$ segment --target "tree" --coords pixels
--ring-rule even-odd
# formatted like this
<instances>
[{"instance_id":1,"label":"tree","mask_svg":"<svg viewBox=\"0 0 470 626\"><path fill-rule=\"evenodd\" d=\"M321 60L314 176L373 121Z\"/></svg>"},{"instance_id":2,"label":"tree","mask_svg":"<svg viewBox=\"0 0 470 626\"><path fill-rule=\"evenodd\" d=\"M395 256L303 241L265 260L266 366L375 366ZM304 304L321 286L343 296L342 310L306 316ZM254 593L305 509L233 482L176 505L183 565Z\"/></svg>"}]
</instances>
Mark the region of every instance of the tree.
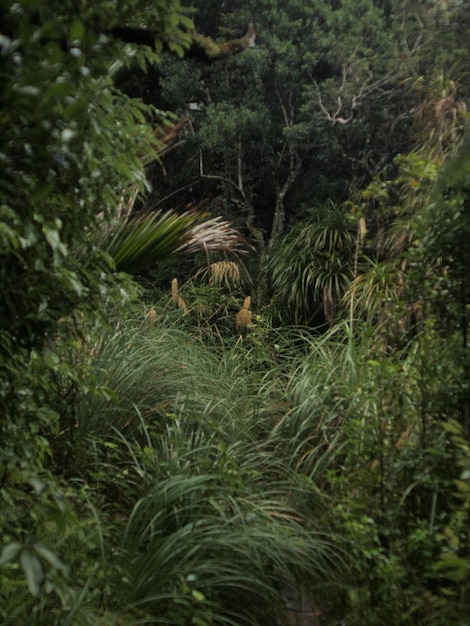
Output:
<instances>
[{"instance_id":1,"label":"tree","mask_svg":"<svg viewBox=\"0 0 470 626\"><path fill-rule=\"evenodd\" d=\"M266 291L261 272L286 229L297 220L305 207L323 203L329 198L340 201L346 199L352 179L358 185L370 180L409 141L404 134L410 123L399 84L403 76L397 69L398 50L389 25L382 12L373 2L319 3L253 3L246 1L226 4L215 18L214 7L198 6L200 23L206 20L223 36L240 28L240 24L252 20L256 23L257 47L231 59L225 64L178 66L170 59L162 64L161 102L169 102L182 113L190 116L193 132L187 132L185 145L168 157L164 171L153 170L152 176L159 190L149 201L178 201L183 205L190 198L218 198L225 215L234 216L257 245L259 253L256 267L251 263L258 287L258 301L262 301Z\"/></svg>"}]
</instances>

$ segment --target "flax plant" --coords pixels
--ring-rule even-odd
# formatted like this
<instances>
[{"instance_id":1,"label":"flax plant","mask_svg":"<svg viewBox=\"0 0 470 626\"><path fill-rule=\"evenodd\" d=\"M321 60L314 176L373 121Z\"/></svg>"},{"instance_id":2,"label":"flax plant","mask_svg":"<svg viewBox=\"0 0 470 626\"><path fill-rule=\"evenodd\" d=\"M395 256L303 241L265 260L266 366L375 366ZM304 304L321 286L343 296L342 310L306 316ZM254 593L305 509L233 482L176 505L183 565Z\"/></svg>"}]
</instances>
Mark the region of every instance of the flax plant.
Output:
<instances>
[{"instance_id":1,"label":"flax plant","mask_svg":"<svg viewBox=\"0 0 470 626\"><path fill-rule=\"evenodd\" d=\"M102 245L115 262L117 271L135 273L175 254L194 254L200 251L209 252L214 250L219 251L246 252L246 248L240 235L229 223L219 217L208 218L206 214L193 210L180 215L172 211L165 212L155 211L117 222L107 231Z\"/></svg>"},{"instance_id":2,"label":"flax plant","mask_svg":"<svg viewBox=\"0 0 470 626\"><path fill-rule=\"evenodd\" d=\"M357 228L356 221L345 206L331 203L310 211L307 219L300 222L283 240L278 248L272 255L268 267L275 302L279 307L292 312L293 323L306 323L323 318L329 325L333 324L344 291L353 277L353 262Z\"/></svg>"}]
</instances>

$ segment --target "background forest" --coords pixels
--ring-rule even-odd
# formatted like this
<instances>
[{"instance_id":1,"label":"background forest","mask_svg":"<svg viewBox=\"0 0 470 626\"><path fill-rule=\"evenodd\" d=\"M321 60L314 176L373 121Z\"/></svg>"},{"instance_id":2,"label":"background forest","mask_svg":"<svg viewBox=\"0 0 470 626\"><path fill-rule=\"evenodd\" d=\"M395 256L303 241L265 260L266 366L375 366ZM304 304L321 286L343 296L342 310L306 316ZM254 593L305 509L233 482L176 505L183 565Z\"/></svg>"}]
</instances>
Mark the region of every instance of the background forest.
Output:
<instances>
[{"instance_id":1,"label":"background forest","mask_svg":"<svg viewBox=\"0 0 470 626\"><path fill-rule=\"evenodd\" d=\"M1 0L0 43L0 258L0 622L5 625L344 626L470 626L470 357L469 353L470 271L469 4L461 0L206 0L180 5L179 0L60 0Z\"/></svg>"}]
</instances>

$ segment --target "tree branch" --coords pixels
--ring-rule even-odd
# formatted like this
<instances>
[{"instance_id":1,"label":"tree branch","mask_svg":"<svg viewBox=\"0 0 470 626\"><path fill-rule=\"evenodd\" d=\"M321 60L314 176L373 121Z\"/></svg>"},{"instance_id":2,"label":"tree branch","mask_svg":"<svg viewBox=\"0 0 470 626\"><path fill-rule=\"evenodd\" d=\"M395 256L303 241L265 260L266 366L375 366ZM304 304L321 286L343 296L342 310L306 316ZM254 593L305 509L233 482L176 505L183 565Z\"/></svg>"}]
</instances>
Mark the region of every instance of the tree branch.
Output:
<instances>
[{"instance_id":1,"label":"tree branch","mask_svg":"<svg viewBox=\"0 0 470 626\"><path fill-rule=\"evenodd\" d=\"M343 126L352 122L358 109L364 98L377 90L392 79L392 74L380 78L373 82L371 82L373 78L372 72L364 79L362 83L358 88L356 93L352 94L349 98L349 106L350 114L347 116L342 115L346 106L343 102L343 94L348 82L348 75L351 69L343 66L342 75L342 80L337 98L337 109L332 113L330 113L323 102L320 88L316 80L312 78L317 95L317 102L321 111L326 119L334 126L338 124Z\"/></svg>"},{"instance_id":2,"label":"tree branch","mask_svg":"<svg viewBox=\"0 0 470 626\"><path fill-rule=\"evenodd\" d=\"M185 53L185 57L194 58L206 62L211 62L235 55L255 45L256 33L254 26L251 22L244 37L229 40L225 42L217 43L212 38L204 36L195 32L190 34L190 44ZM106 34L125 43L132 43L138 45L143 45L155 49L155 44L156 36L154 32L148 29L124 26L117 26L106 31ZM167 50L171 52L170 48L167 44Z\"/></svg>"}]
</instances>

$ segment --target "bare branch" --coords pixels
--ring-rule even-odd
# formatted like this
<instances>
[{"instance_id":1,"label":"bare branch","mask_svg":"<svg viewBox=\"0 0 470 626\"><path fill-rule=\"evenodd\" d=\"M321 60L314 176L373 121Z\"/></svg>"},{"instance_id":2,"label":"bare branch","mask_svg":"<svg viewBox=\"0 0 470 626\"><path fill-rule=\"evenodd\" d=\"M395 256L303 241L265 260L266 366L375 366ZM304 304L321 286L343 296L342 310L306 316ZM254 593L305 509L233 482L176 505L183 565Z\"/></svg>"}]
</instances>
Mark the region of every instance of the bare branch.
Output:
<instances>
[{"instance_id":1,"label":"bare branch","mask_svg":"<svg viewBox=\"0 0 470 626\"><path fill-rule=\"evenodd\" d=\"M352 122L359 107L362 103L364 99L372 93L377 92L381 87L392 79L392 74L379 78L372 82L373 78L371 70L358 88L356 92L349 96L348 101L345 105L344 96L348 82L348 77L352 74L350 66L343 66L341 83L338 89L338 95L336 99L336 110L332 113L328 110L323 101L320 88L316 80L312 79L316 90L318 106L326 119L334 126L338 124L343 126ZM344 111L349 111L349 115L344 115Z\"/></svg>"},{"instance_id":2,"label":"bare branch","mask_svg":"<svg viewBox=\"0 0 470 626\"><path fill-rule=\"evenodd\" d=\"M202 179L211 180L217 180L227 184L238 191L245 203L247 201L243 187L241 187L231 179L224 176L212 174L204 174L204 166L202 152L201 150L199 153L199 174Z\"/></svg>"}]
</instances>

